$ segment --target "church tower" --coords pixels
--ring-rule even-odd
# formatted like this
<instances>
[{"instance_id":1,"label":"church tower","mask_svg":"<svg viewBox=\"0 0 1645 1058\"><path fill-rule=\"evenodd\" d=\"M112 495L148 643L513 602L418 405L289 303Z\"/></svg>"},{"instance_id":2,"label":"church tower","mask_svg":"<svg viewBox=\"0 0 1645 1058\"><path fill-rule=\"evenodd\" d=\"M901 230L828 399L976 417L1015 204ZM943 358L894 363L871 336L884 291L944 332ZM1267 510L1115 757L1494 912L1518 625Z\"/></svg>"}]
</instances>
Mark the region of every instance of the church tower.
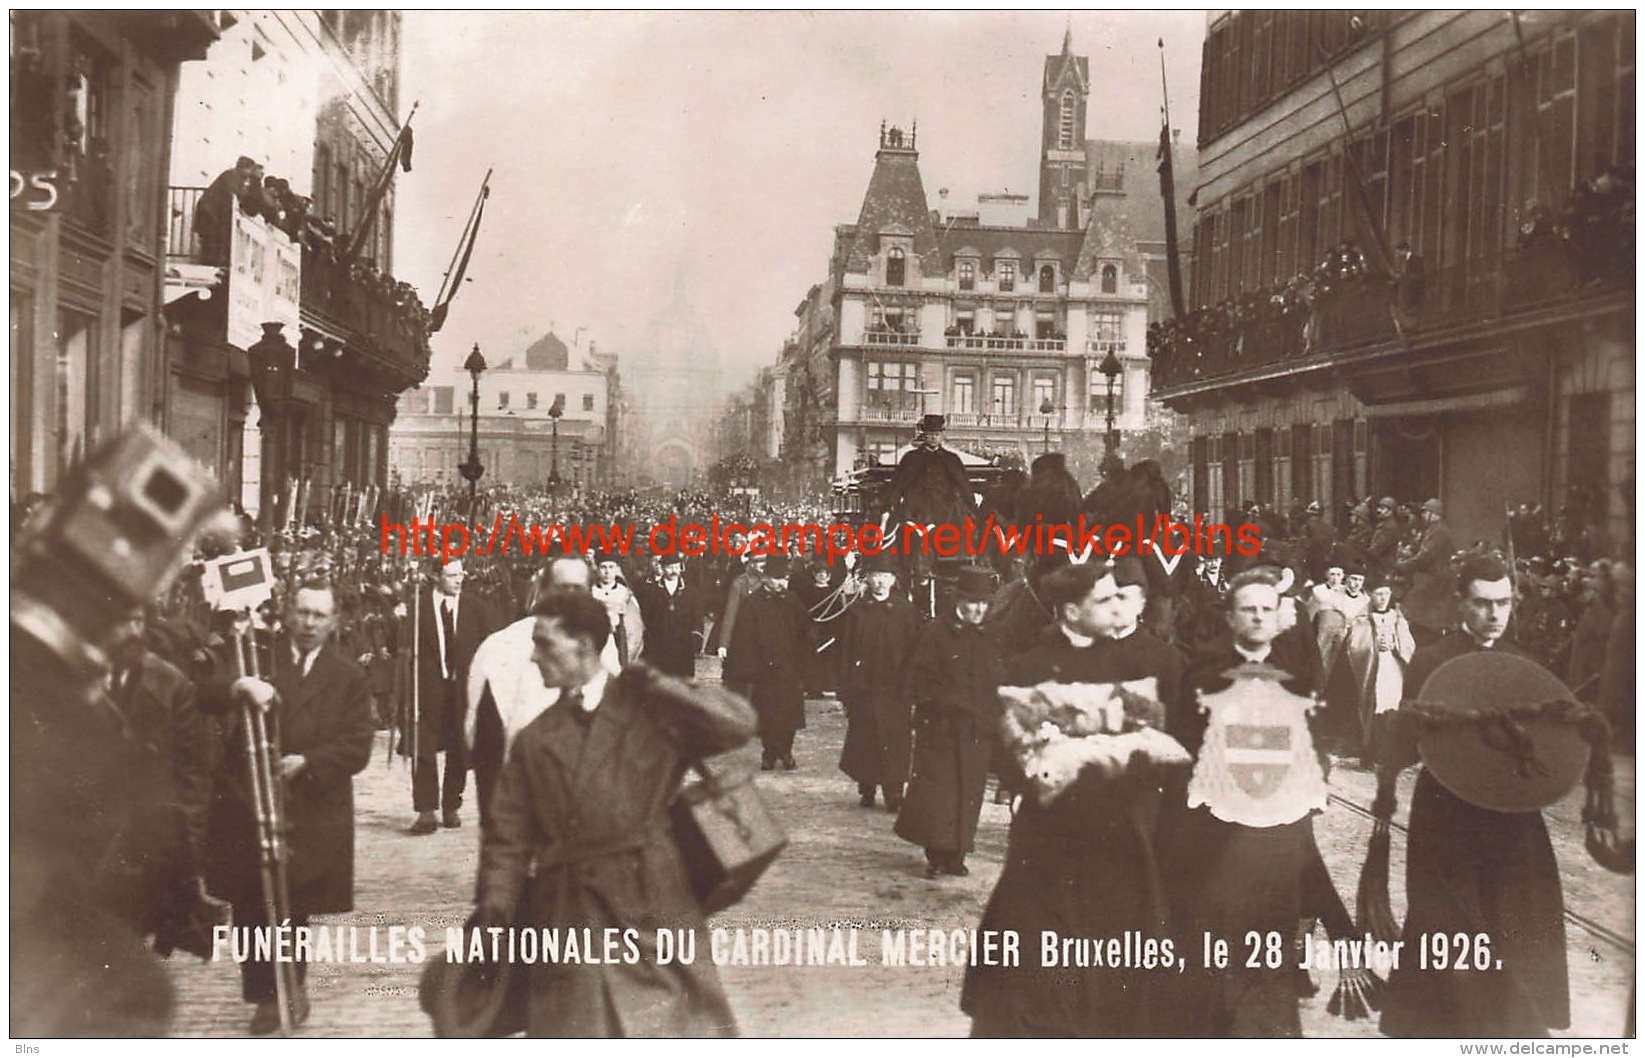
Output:
<instances>
[{"instance_id":1,"label":"church tower","mask_svg":"<svg viewBox=\"0 0 1645 1058\"><path fill-rule=\"evenodd\" d=\"M1044 226L1065 230L1080 230L1083 226L1080 206L1086 195L1087 172L1085 127L1089 87L1088 61L1086 57L1072 55L1071 26L1065 33L1061 54L1046 57L1042 87L1043 119L1039 198L1039 222Z\"/></svg>"}]
</instances>

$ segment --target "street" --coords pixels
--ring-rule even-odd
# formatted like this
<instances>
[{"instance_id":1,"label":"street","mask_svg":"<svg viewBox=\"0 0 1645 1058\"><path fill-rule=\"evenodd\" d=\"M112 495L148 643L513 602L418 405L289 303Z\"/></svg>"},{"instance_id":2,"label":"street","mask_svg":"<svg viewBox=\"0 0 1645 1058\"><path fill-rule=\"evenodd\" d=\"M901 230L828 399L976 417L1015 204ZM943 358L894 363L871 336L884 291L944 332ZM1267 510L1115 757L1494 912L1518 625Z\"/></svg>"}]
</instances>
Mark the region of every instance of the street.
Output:
<instances>
[{"instance_id":1,"label":"street","mask_svg":"<svg viewBox=\"0 0 1645 1058\"><path fill-rule=\"evenodd\" d=\"M970 1022L958 1007L962 966L886 966L880 962L880 931L974 929L1000 871L1010 813L1005 806L985 804L969 877L926 880L922 852L892 835L890 812L859 807L853 784L836 769L846 722L837 700L811 700L807 727L796 740L797 771L762 773L759 785L792 842L743 903L711 919L712 929L858 929L862 965L721 966L720 972L743 1035L754 1037L964 1037ZM421 926L428 937L428 958L440 958L445 927L460 925L470 909L479 834L473 808L465 808L463 829L409 837L409 778L398 761L385 767L386 735L380 733L373 764L356 779L357 845L355 913L316 920L315 925L356 926L358 960L369 959L368 927L377 927L379 958L387 959L389 928ZM1634 879L1605 872L1582 850L1581 787L1546 813L1563 875L1574 1036L1620 1036L1633 982ZM432 1026L417 1004L417 985L423 966L413 962L342 961L311 966L312 1018L299 1034L308 1037L428 1037ZM244 1037L252 1008L238 1001L238 976L231 962L202 963L173 957L179 996L173 1031L179 1037ZM1371 822L1336 800L1316 826L1322 853L1351 911ZM1345 1021L1326 1012L1336 975L1316 972L1319 993L1302 1004L1303 1031L1309 1037L1375 1038L1375 1020ZM1375 782L1368 772L1339 769L1332 776L1333 793L1345 803L1369 805ZM1624 819L1632 817L1634 762L1618 760L1618 807ZM1395 913L1403 917L1403 838L1396 833L1390 879ZM1399 823L1404 822L1415 774L1402 778ZM699 660L699 675L717 676L718 662ZM1023 960L1036 959L1035 938L1024 937ZM700 937L698 959L709 958L708 937Z\"/></svg>"}]
</instances>

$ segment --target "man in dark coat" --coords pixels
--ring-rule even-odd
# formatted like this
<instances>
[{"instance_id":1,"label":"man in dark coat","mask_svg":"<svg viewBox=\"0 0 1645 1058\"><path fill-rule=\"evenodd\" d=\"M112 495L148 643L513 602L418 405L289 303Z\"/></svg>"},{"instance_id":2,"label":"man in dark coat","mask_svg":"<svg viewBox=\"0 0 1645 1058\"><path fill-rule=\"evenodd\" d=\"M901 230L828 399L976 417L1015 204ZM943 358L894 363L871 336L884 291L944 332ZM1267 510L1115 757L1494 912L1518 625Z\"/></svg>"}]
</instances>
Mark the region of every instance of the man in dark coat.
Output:
<instances>
[{"instance_id":1,"label":"man in dark coat","mask_svg":"<svg viewBox=\"0 0 1645 1058\"><path fill-rule=\"evenodd\" d=\"M887 484L884 502L889 519L888 539L895 533L900 540L900 526L907 522L922 526L938 524L960 525L968 514L974 514L977 508L974 492L959 455L944 447L941 441L946 419L943 415L929 414L922 417L918 441L901 459Z\"/></svg>"},{"instance_id":2,"label":"man in dark coat","mask_svg":"<svg viewBox=\"0 0 1645 1058\"><path fill-rule=\"evenodd\" d=\"M842 699L847 715L847 728L839 767L856 782L861 806L874 806L876 784L881 789L887 810L899 810L910 771L912 748L912 699L905 688L904 673L921 621L911 603L895 592L896 578L893 556L881 553L870 558L867 565L867 590L846 613L842 635Z\"/></svg>"},{"instance_id":3,"label":"man in dark coat","mask_svg":"<svg viewBox=\"0 0 1645 1058\"><path fill-rule=\"evenodd\" d=\"M743 687L758 716L758 732L762 746L762 770L771 771L779 764L787 771L797 767L792 751L796 731L805 727L804 681L813 649L813 625L801 601L788 590L789 558L780 554L764 559L760 586L742 600L723 668L727 687Z\"/></svg>"},{"instance_id":4,"label":"man in dark coat","mask_svg":"<svg viewBox=\"0 0 1645 1058\"><path fill-rule=\"evenodd\" d=\"M684 578L684 558L677 554L662 556L660 578L644 582L634 591L640 607L645 632L643 660L664 673L686 679L694 678L696 656L702 643L703 599L699 589Z\"/></svg>"},{"instance_id":5,"label":"man in dark coat","mask_svg":"<svg viewBox=\"0 0 1645 1058\"><path fill-rule=\"evenodd\" d=\"M1502 813L1479 807L1448 791L1423 767L1412 796L1407 844L1407 913L1403 935L1407 952L1416 951L1430 935L1461 933L1486 936L1499 967L1488 972L1437 972L1420 968L1416 959L1405 958L1393 971L1384 1000L1381 1031L1393 1037L1541 1037L1571 1024L1562 892L1558 867L1541 811ZM1466 560L1455 579L1462 626L1415 652L1407 673L1407 703L1419 697L1430 676L1445 662L1466 654L1490 650L1524 657L1505 637L1514 604L1510 572L1499 559L1487 556ZM1402 707L1378 769L1379 789L1373 809L1384 820L1394 815L1398 771L1417 761L1418 726Z\"/></svg>"},{"instance_id":6,"label":"man in dark coat","mask_svg":"<svg viewBox=\"0 0 1645 1058\"><path fill-rule=\"evenodd\" d=\"M983 625L995 587L990 570L971 567L960 571L955 609L949 617L923 624L907 667L905 697L915 703L913 761L910 785L894 828L896 835L925 848L928 877L968 875L964 857L972 850L986 784L999 713L997 700L1002 668L996 644Z\"/></svg>"},{"instance_id":7,"label":"man in dark coat","mask_svg":"<svg viewBox=\"0 0 1645 1058\"><path fill-rule=\"evenodd\" d=\"M1016 930L1020 936L1037 938L1044 929L1066 938L1115 938L1137 930L1145 937L1166 937L1166 900L1156 859L1154 832L1160 801L1160 777L1138 766L1111 778L1087 768L1049 805L1026 795L1012 822L1005 867L985 910L981 929ZM1124 557L1112 564L1073 565L1047 579L1045 589L1060 618L1038 645L1007 666L1006 684L1029 687L1041 683L1109 683L1153 678L1160 701L1149 705L1153 727L1182 710L1182 663L1175 649L1138 624L1145 604L1146 574L1136 557ZM1026 953L1020 966L968 966L960 1005L973 1019L973 1037L1152 1037L1172 1031L1169 993L1175 969L1040 967L1037 955Z\"/></svg>"},{"instance_id":8,"label":"man in dark coat","mask_svg":"<svg viewBox=\"0 0 1645 1058\"><path fill-rule=\"evenodd\" d=\"M691 1037L736 1035L735 1023L712 962L702 952L694 962L660 962L656 936L663 930L707 936L707 927L668 824L668 809L692 760L732 750L750 739L756 720L745 702L718 689L683 683L640 664L613 678L601 667L600 652L611 632L604 607L584 592L561 590L547 593L534 610L533 659L546 685L560 692L559 702L521 732L510 754L483 828L476 925L621 937L617 958L535 963L515 970L529 974L526 1029L532 1037Z\"/></svg>"},{"instance_id":9,"label":"man in dark coat","mask_svg":"<svg viewBox=\"0 0 1645 1058\"><path fill-rule=\"evenodd\" d=\"M304 587L296 591L286 625L290 640L274 644L273 671L264 678L208 679L199 689L201 708L213 715L223 714L226 733L208 818L209 861L206 882L211 893L232 903L234 927L268 927L261 881L258 831L249 784L244 708L263 708L277 727L281 755L274 763L282 787L289 852L289 918L294 927L306 927L311 915L348 912L353 909L355 829L352 778L368 765L374 737L370 685L367 673L328 642L337 617L330 587ZM258 1004L251 1026L253 1034L271 1033L279 1024L272 963L254 958L240 963L243 1000ZM293 1000L293 1020L299 1024L307 1015L307 1000L300 992ZM300 960L296 965L299 983L306 967Z\"/></svg>"},{"instance_id":10,"label":"man in dark coat","mask_svg":"<svg viewBox=\"0 0 1645 1058\"><path fill-rule=\"evenodd\" d=\"M1401 603L1419 647L1434 641L1454 620L1454 600L1452 596L1452 560L1457 548L1453 535L1443 519L1440 500L1430 499L1422 505L1422 531L1415 554L1394 564L1394 572L1410 578L1410 588Z\"/></svg>"},{"instance_id":11,"label":"man in dark coat","mask_svg":"<svg viewBox=\"0 0 1645 1058\"><path fill-rule=\"evenodd\" d=\"M487 603L473 591L464 592L465 571L460 558L442 563L435 559L437 578L432 586L419 591L417 600L416 659L412 674L416 690L408 689L404 710L402 754L412 757L414 821L409 832L418 835L432 834L442 825L451 829L461 825L460 809L467 784L469 765L464 741L465 697L468 667L479 644L495 630ZM444 772L441 776L439 754L445 753ZM415 703L416 724L409 723Z\"/></svg>"}]
</instances>

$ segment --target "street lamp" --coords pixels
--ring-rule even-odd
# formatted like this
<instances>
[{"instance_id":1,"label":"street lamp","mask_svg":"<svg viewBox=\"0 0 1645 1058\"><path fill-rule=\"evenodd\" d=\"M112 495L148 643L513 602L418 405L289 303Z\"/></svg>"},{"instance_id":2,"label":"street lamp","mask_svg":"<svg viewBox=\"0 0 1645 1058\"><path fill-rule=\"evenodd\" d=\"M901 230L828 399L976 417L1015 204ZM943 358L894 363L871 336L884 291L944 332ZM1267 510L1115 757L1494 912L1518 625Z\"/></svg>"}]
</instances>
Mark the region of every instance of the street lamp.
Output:
<instances>
[{"instance_id":1,"label":"street lamp","mask_svg":"<svg viewBox=\"0 0 1645 1058\"><path fill-rule=\"evenodd\" d=\"M469 519L474 519L477 509L477 484L484 471L478 455L477 441L479 397L478 386L480 375L486 370L487 366L477 342L462 368L471 375L472 384L471 399L471 432L468 458L459 468L461 474L470 484Z\"/></svg>"},{"instance_id":2,"label":"street lamp","mask_svg":"<svg viewBox=\"0 0 1645 1058\"><path fill-rule=\"evenodd\" d=\"M1043 451L1048 454L1050 449L1050 432L1051 420L1056 408L1051 398L1047 396L1040 405L1040 413L1045 416L1044 431L1044 446Z\"/></svg>"},{"instance_id":3,"label":"street lamp","mask_svg":"<svg viewBox=\"0 0 1645 1058\"><path fill-rule=\"evenodd\" d=\"M552 426L551 445L551 470L547 483L551 496L556 496L560 487L561 481L558 469L558 423L564 412L564 400L563 395L557 395L547 413L551 421Z\"/></svg>"},{"instance_id":4,"label":"street lamp","mask_svg":"<svg viewBox=\"0 0 1645 1058\"><path fill-rule=\"evenodd\" d=\"M1097 369L1106 377L1106 417L1105 452L1100 468L1105 477L1123 467L1117 452L1118 440L1115 425L1115 385L1117 377L1122 373L1123 369L1115 354L1111 346Z\"/></svg>"},{"instance_id":5,"label":"street lamp","mask_svg":"<svg viewBox=\"0 0 1645 1058\"><path fill-rule=\"evenodd\" d=\"M247 349L251 385L260 411L260 431L265 455L259 501L259 528L266 533L273 525L273 510L281 483L287 474L287 440L284 415L290 396L298 359L297 351L283 335L281 323L262 323L263 336ZM294 490L286 499L287 509L296 499Z\"/></svg>"}]
</instances>

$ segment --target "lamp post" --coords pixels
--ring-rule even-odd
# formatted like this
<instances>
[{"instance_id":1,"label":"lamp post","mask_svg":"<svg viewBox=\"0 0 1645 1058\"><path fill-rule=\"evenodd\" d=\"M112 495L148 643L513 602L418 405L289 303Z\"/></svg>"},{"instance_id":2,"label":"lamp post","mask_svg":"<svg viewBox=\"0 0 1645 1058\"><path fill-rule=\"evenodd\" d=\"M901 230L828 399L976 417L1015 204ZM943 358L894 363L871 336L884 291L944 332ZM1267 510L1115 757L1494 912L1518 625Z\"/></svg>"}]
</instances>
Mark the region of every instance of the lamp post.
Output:
<instances>
[{"instance_id":1,"label":"lamp post","mask_svg":"<svg viewBox=\"0 0 1645 1058\"><path fill-rule=\"evenodd\" d=\"M1050 397L1045 397L1040 406L1040 413L1045 416L1044 431L1044 444L1043 451L1048 454L1050 449L1050 432L1051 420L1056 408Z\"/></svg>"},{"instance_id":2,"label":"lamp post","mask_svg":"<svg viewBox=\"0 0 1645 1058\"><path fill-rule=\"evenodd\" d=\"M547 484L551 496L557 496L561 483L558 467L558 423L564 412L564 404L563 397L557 395L547 413L551 421L552 428L551 443L551 469Z\"/></svg>"},{"instance_id":3,"label":"lamp post","mask_svg":"<svg viewBox=\"0 0 1645 1058\"><path fill-rule=\"evenodd\" d=\"M1100 469L1105 476L1122 467L1117 451L1118 441L1115 425L1115 385L1117 377L1122 373L1123 369L1111 347L1097 369L1106 377L1106 417L1105 452Z\"/></svg>"},{"instance_id":4,"label":"lamp post","mask_svg":"<svg viewBox=\"0 0 1645 1058\"><path fill-rule=\"evenodd\" d=\"M470 484L469 519L474 519L477 509L477 484L484 471L478 455L477 442L479 395L478 386L480 375L488 368L477 342L462 368L471 375L472 384L471 399L471 432L468 458L459 468L461 474Z\"/></svg>"}]
</instances>

